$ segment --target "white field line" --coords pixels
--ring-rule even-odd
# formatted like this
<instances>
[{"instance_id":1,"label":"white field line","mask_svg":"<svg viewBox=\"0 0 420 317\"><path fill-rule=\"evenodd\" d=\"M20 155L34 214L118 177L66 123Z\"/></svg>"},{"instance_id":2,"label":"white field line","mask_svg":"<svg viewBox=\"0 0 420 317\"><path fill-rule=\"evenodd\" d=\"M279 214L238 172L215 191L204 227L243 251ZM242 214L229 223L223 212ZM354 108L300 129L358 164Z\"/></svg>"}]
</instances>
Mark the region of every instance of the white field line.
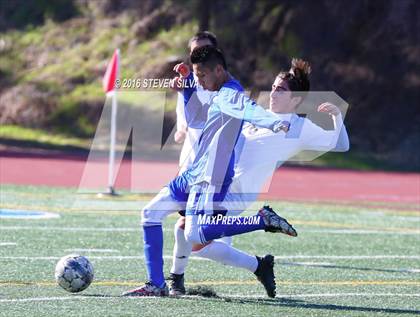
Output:
<instances>
[{"instance_id":1,"label":"white field line","mask_svg":"<svg viewBox=\"0 0 420 317\"><path fill-rule=\"evenodd\" d=\"M304 266L334 266L338 264L327 262L287 262L282 264L290 264Z\"/></svg>"},{"instance_id":2,"label":"white field line","mask_svg":"<svg viewBox=\"0 0 420 317\"><path fill-rule=\"evenodd\" d=\"M339 260L343 259L348 260L361 260L384 259L420 259L420 255L291 255L289 256L275 256L275 259L335 259Z\"/></svg>"},{"instance_id":3,"label":"white field line","mask_svg":"<svg viewBox=\"0 0 420 317\"><path fill-rule=\"evenodd\" d=\"M420 297L420 293L350 293L324 293L320 294L278 294L276 298L309 298L332 297ZM80 296L76 295L74 296L50 297L15 298L17 299L0 299L0 303L28 302L58 301L75 300L90 300L94 299L107 300L114 300L118 298L125 299L139 300L144 299L149 299L152 297L104 297ZM219 297L242 298L257 298L266 299L266 296L256 295L250 295L246 296L237 294L220 294ZM199 296L184 296L190 298L199 298Z\"/></svg>"},{"instance_id":4,"label":"white field line","mask_svg":"<svg viewBox=\"0 0 420 317\"><path fill-rule=\"evenodd\" d=\"M41 219L45 219L60 218L60 215L56 213L47 212L35 211L29 211L37 214L28 215L22 214L18 214L18 211L6 210L12 213L10 214L1 214L1 209L0 211L0 219L31 219L36 220ZM5 211L4 208L3 211Z\"/></svg>"},{"instance_id":5,"label":"white field line","mask_svg":"<svg viewBox=\"0 0 420 317\"><path fill-rule=\"evenodd\" d=\"M309 259L350 260L364 260L387 259L401 259L418 260L420 259L420 255L283 255L281 256L275 256L276 261L277 260ZM61 258L61 256L37 256L33 257L27 256L0 256L0 260L57 260ZM96 260L140 260L144 259L144 256L118 256L89 256L89 259ZM206 261L210 261L212 260L197 257L195 256L191 256L191 260ZM165 259L172 259L172 255L166 255L162 257Z\"/></svg>"},{"instance_id":6,"label":"white field line","mask_svg":"<svg viewBox=\"0 0 420 317\"><path fill-rule=\"evenodd\" d=\"M399 231L401 232L395 231L386 231L374 230L352 229L330 229L322 230L312 229L308 229L306 230L302 230L303 233L312 233L333 234L374 234L395 235L419 235L420 237L420 230L406 231L408 232Z\"/></svg>"},{"instance_id":7,"label":"white field line","mask_svg":"<svg viewBox=\"0 0 420 317\"><path fill-rule=\"evenodd\" d=\"M420 222L420 216L410 216L412 217L406 216L396 216L392 215L391 217L394 219L407 222Z\"/></svg>"},{"instance_id":8,"label":"white field line","mask_svg":"<svg viewBox=\"0 0 420 317\"><path fill-rule=\"evenodd\" d=\"M401 269L400 271L402 272L415 273L420 273L420 269Z\"/></svg>"},{"instance_id":9,"label":"white field line","mask_svg":"<svg viewBox=\"0 0 420 317\"><path fill-rule=\"evenodd\" d=\"M89 297L79 296L65 296L61 297L47 297L29 298L9 299L0 299L0 303L4 303L23 302L31 302L50 301L61 301L68 300L85 299L89 299ZM107 298L105 297L97 297L100 299Z\"/></svg>"},{"instance_id":10,"label":"white field line","mask_svg":"<svg viewBox=\"0 0 420 317\"><path fill-rule=\"evenodd\" d=\"M0 260L31 260L29 261L36 260L58 260L62 257L58 256L41 256L37 257L19 256L0 256ZM87 257L91 260L144 260L144 256L89 256ZM190 260L207 261L211 261L211 260L204 258L194 257L190 257ZM167 260L172 260L174 256L167 255L162 257Z\"/></svg>"},{"instance_id":11,"label":"white field line","mask_svg":"<svg viewBox=\"0 0 420 317\"><path fill-rule=\"evenodd\" d=\"M67 231L71 232L76 231L80 231L113 232L137 232L141 230L141 227L84 227L62 227L42 226L0 226L0 230L30 230L53 231Z\"/></svg>"},{"instance_id":12,"label":"white field line","mask_svg":"<svg viewBox=\"0 0 420 317\"><path fill-rule=\"evenodd\" d=\"M0 226L0 230L29 230L52 231L61 231L76 232L80 231L82 232L86 231L97 232L137 232L141 230L141 226L137 227L65 227L43 226ZM315 229L307 229L302 231L304 233L311 233L334 234L383 234L390 235L388 234L397 235L420 235L420 230L414 230L405 232L403 231L391 231L371 230L349 229L325 229L321 230ZM163 231L167 231L169 229L163 228Z\"/></svg>"},{"instance_id":13,"label":"white field line","mask_svg":"<svg viewBox=\"0 0 420 317\"><path fill-rule=\"evenodd\" d=\"M11 242L0 242L0 246L13 246L17 245L17 243Z\"/></svg>"},{"instance_id":14,"label":"white field line","mask_svg":"<svg viewBox=\"0 0 420 317\"><path fill-rule=\"evenodd\" d=\"M327 262L283 262L280 264L285 265L308 266L317 267L317 266L322 267L334 267L338 265L339 264ZM395 272L410 273L420 273L420 269L410 268L401 268L399 269L388 269L390 270L394 270Z\"/></svg>"},{"instance_id":15,"label":"white field line","mask_svg":"<svg viewBox=\"0 0 420 317\"><path fill-rule=\"evenodd\" d=\"M65 252L86 252L103 253L117 253L121 252L119 250L111 249L66 249Z\"/></svg>"},{"instance_id":16,"label":"white field line","mask_svg":"<svg viewBox=\"0 0 420 317\"><path fill-rule=\"evenodd\" d=\"M420 297L420 293L401 293L397 294L393 293L323 293L319 294L277 294L276 297L279 298L309 298L313 297L317 298L324 297L394 297L392 296L399 297ZM247 295L247 296L231 294L221 294L218 296L223 296L235 298L256 298L267 299L267 297L260 295Z\"/></svg>"}]
</instances>

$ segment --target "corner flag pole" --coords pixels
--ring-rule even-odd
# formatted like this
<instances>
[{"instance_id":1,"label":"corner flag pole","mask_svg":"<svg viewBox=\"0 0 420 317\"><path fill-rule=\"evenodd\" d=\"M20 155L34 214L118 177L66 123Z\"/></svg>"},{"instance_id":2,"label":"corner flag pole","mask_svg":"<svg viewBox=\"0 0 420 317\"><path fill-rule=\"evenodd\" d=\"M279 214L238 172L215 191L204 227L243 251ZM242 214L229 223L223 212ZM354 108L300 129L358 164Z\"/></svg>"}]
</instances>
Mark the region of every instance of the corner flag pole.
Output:
<instances>
[{"instance_id":1,"label":"corner flag pole","mask_svg":"<svg viewBox=\"0 0 420 317\"><path fill-rule=\"evenodd\" d=\"M116 195L115 188L115 170L114 172L115 164L115 147L116 141L117 121L116 123L117 115L117 92L116 81L118 77L119 73L119 64L120 50L116 49L114 53L110 63L108 65L103 81L103 86L107 96L111 95L112 99L110 137L109 165L108 168L108 186L106 194L112 195Z\"/></svg>"},{"instance_id":2,"label":"corner flag pole","mask_svg":"<svg viewBox=\"0 0 420 317\"><path fill-rule=\"evenodd\" d=\"M110 149L109 158L108 181L108 193L112 195L116 194L114 189L115 181L114 171L115 163L115 152L116 134L116 130L117 102L117 92L118 91L114 90L112 96L112 106L111 117L110 140Z\"/></svg>"}]
</instances>

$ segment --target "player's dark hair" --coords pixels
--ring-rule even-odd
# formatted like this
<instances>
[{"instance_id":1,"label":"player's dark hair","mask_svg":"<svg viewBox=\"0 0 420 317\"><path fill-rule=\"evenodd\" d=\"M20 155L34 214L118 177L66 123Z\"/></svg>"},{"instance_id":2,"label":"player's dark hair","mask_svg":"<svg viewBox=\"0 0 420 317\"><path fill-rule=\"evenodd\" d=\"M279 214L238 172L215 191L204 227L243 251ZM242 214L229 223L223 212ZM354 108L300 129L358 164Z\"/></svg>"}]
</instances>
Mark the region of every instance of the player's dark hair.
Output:
<instances>
[{"instance_id":1,"label":"player's dark hair","mask_svg":"<svg viewBox=\"0 0 420 317\"><path fill-rule=\"evenodd\" d=\"M214 47L218 47L218 44L216 36L212 33L208 31L201 31L199 32L198 32L190 39L188 43L188 47L191 48L191 46L192 42L196 41L205 40L209 40L212 46L213 45Z\"/></svg>"},{"instance_id":2,"label":"player's dark hair","mask_svg":"<svg viewBox=\"0 0 420 317\"><path fill-rule=\"evenodd\" d=\"M308 62L300 59L293 58L291 67L289 72L281 72L276 76L287 82L288 86L291 91L310 91L310 86L309 75L311 71L311 68Z\"/></svg>"},{"instance_id":3,"label":"player's dark hair","mask_svg":"<svg viewBox=\"0 0 420 317\"><path fill-rule=\"evenodd\" d=\"M219 49L214 47L215 46L207 45L194 49L190 56L191 64L200 64L213 70L218 64L223 66L226 71L227 67L226 62L223 53Z\"/></svg>"}]
</instances>

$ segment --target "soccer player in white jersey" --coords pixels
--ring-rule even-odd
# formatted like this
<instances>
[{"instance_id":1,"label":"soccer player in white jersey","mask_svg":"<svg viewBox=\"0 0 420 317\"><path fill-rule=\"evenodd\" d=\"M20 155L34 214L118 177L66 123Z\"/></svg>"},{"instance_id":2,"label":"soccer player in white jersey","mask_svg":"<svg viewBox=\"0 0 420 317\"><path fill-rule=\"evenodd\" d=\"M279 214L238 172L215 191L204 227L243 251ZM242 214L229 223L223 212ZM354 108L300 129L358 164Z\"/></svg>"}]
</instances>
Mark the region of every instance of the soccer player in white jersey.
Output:
<instances>
[{"instance_id":1,"label":"soccer player in white jersey","mask_svg":"<svg viewBox=\"0 0 420 317\"><path fill-rule=\"evenodd\" d=\"M295 91L309 91L309 81L308 76L310 68L308 63L293 58L291 70L287 72L282 72L275 78L270 96L270 110L282 119L290 122L290 130L285 134L274 134L270 130L257 128L251 124L245 124L242 131L242 139L239 143L236 150L240 153L237 157L235 168L235 176L229 189L229 193L234 193L238 195L232 195L233 200L226 203L230 205L227 209L244 210L256 200L264 185L271 176L276 168L293 156L304 150L330 151L330 150L343 152L349 150L349 139L342 118L340 110L334 105L326 102L318 107L318 111L330 114L334 124L334 130L329 131L321 128L308 119L297 116L295 111L303 99L301 94L295 96ZM218 241L212 241L205 245L193 245L194 255L214 260L223 264L246 269L259 275L258 265L262 258L256 257ZM171 272L176 269L177 274L171 274L170 293L176 295L185 295L184 274L190 248L182 233L183 227L183 218L177 222L176 235L176 240L174 254L184 254L184 258L174 257ZM270 289L265 288L270 297Z\"/></svg>"},{"instance_id":2,"label":"soccer player in white jersey","mask_svg":"<svg viewBox=\"0 0 420 317\"><path fill-rule=\"evenodd\" d=\"M163 274L163 241L162 220L168 215L182 209L186 208L185 239L191 243L204 244L212 240L226 236L231 236L259 230L274 232L286 232L291 235L297 235L292 226L270 209L262 208L256 217L260 220L256 223L245 223L241 221L243 217L238 216L239 221L228 226L202 226L197 222L201 215L211 216L216 212L226 213L221 204L226 195L234 174L234 165L235 157L234 148L238 140L244 122L250 122L257 126L270 129L275 132L287 131L288 126L274 114L266 111L244 95L243 90L239 83L229 75L223 52L211 46L203 46L194 50L190 57L194 71L204 89L217 92L216 96L205 106L192 102L193 96L186 106L187 113L193 117L190 122L206 120L198 145L197 155L192 166L168 184L142 211L142 220L144 236L144 244L145 262L148 273L149 281L144 285L123 294L127 296L166 296L168 291Z\"/></svg>"}]
</instances>

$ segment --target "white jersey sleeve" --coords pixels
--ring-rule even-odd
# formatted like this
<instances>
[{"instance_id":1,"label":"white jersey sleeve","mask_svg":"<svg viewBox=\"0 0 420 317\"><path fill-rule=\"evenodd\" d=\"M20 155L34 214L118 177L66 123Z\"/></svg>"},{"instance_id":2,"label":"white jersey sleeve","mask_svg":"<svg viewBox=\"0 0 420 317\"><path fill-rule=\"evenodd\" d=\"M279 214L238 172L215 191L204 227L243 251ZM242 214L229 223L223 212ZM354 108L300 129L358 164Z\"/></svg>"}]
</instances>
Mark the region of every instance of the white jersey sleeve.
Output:
<instances>
[{"instance_id":1,"label":"white jersey sleeve","mask_svg":"<svg viewBox=\"0 0 420 317\"><path fill-rule=\"evenodd\" d=\"M302 130L301 141L302 139L302 146L304 150L323 151L347 151L349 148L349 141L348 137L347 132L343 123L342 116L338 115L333 117L334 126L334 130L325 130L315 124L309 119L305 119Z\"/></svg>"},{"instance_id":2,"label":"white jersey sleeve","mask_svg":"<svg viewBox=\"0 0 420 317\"><path fill-rule=\"evenodd\" d=\"M182 93L178 92L177 95L176 115L177 117L177 131L181 131L186 129L187 128L187 124L185 116L184 105L184 98Z\"/></svg>"}]
</instances>

